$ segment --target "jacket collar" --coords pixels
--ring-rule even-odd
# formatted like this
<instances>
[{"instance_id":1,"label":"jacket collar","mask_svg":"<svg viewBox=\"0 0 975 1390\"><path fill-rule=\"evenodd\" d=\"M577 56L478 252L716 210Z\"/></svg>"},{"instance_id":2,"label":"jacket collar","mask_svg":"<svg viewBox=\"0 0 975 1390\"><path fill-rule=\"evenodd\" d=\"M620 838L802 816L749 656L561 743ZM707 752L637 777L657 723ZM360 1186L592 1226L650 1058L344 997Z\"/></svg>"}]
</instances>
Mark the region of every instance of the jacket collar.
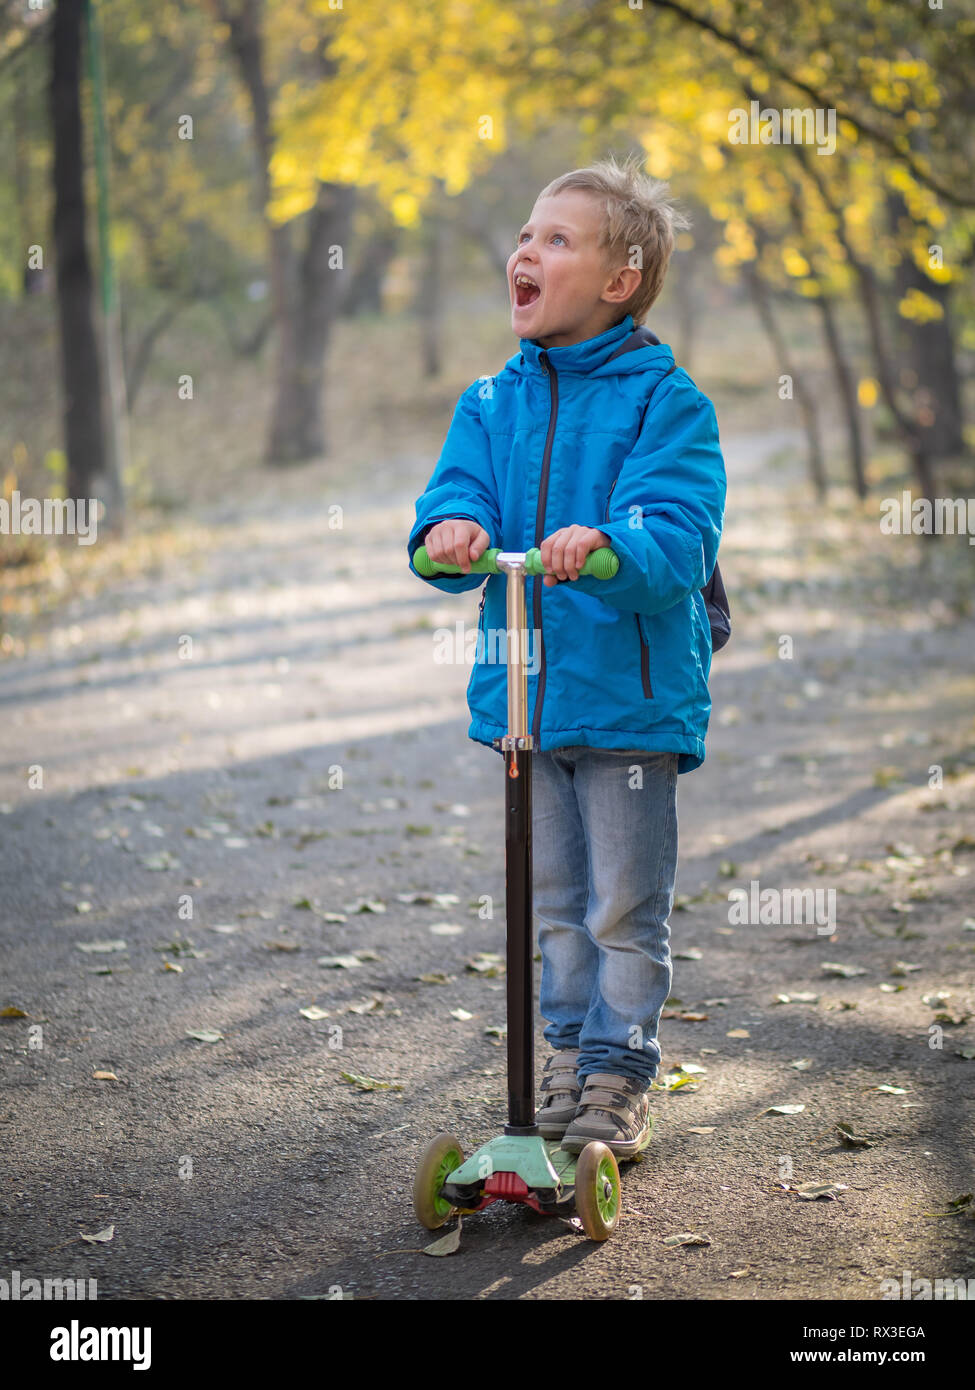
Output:
<instances>
[{"instance_id":1,"label":"jacket collar","mask_svg":"<svg viewBox=\"0 0 975 1390\"><path fill-rule=\"evenodd\" d=\"M634 320L628 313L622 321L599 335L574 344L543 348L536 340L520 339L520 346L523 362L530 368L541 373L545 370L540 359L543 352L556 373L565 372L584 375L592 372L603 365L620 345L634 330Z\"/></svg>"}]
</instances>

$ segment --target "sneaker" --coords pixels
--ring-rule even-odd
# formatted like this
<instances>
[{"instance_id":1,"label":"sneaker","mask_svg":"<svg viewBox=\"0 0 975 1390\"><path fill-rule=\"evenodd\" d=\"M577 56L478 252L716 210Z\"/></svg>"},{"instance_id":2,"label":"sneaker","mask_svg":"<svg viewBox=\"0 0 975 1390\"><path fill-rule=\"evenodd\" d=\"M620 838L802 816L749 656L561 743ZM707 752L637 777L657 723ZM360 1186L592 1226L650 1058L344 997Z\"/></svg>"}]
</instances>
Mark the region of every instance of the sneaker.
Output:
<instances>
[{"instance_id":1,"label":"sneaker","mask_svg":"<svg viewBox=\"0 0 975 1390\"><path fill-rule=\"evenodd\" d=\"M632 1077L603 1073L592 1073L585 1076L581 1099L575 1118L565 1130L561 1148L577 1154L591 1141L604 1142L618 1157L631 1157L645 1147L649 1140L652 1124L649 1108L649 1084Z\"/></svg>"},{"instance_id":2,"label":"sneaker","mask_svg":"<svg viewBox=\"0 0 975 1390\"><path fill-rule=\"evenodd\" d=\"M561 1050L552 1053L545 1065L540 1091L546 1098L536 1113L535 1122L543 1139L560 1139L575 1116L582 1092L576 1073L579 1051Z\"/></svg>"}]
</instances>

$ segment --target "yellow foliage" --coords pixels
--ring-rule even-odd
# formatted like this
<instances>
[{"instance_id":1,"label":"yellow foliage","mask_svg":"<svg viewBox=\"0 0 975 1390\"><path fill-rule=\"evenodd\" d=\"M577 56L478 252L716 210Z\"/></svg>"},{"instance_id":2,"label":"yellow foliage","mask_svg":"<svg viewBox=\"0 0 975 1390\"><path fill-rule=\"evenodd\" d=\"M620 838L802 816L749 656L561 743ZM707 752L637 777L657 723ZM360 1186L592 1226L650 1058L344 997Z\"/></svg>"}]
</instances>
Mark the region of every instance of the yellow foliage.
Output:
<instances>
[{"instance_id":1,"label":"yellow foliage","mask_svg":"<svg viewBox=\"0 0 975 1390\"><path fill-rule=\"evenodd\" d=\"M782 249L782 261L787 274L792 277L801 277L810 274L810 266L808 262L795 247L785 245Z\"/></svg>"},{"instance_id":2,"label":"yellow foliage","mask_svg":"<svg viewBox=\"0 0 975 1390\"><path fill-rule=\"evenodd\" d=\"M407 193L399 193L394 196L391 206L391 212L396 222L403 226L411 226L417 223L419 216L419 201L415 195Z\"/></svg>"},{"instance_id":3,"label":"yellow foliage","mask_svg":"<svg viewBox=\"0 0 975 1390\"><path fill-rule=\"evenodd\" d=\"M898 311L901 317L918 323L940 320L943 316L943 306L916 288L911 288L898 304Z\"/></svg>"},{"instance_id":4,"label":"yellow foliage","mask_svg":"<svg viewBox=\"0 0 975 1390\"><path fill-rule=\"evenodd\" d=\"M860 380L858 384L857 395L860 406L866 409L874 408L879 398L879 384L874 378L868 377Z\"/></svg>"}]
</instances>

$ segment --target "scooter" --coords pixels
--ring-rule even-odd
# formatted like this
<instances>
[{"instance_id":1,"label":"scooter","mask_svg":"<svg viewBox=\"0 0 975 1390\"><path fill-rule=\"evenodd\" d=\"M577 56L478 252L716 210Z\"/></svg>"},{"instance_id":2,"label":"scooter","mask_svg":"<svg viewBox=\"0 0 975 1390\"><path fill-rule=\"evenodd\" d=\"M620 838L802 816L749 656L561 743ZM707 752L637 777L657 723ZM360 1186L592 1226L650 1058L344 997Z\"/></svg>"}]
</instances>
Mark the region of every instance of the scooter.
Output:
<instances>
[{"instance_id":1,"label":"scooter","mask_svg":"<svg viewBox=\"0 0 975 1390\"><path fill-rule=\"evenodd\" d=\"M621 1210L621 1188L617 1157L606 1144L593 1140L576 1155L561 1148L559 1139L544 1139L535 1124L533 987L531 791L533 741L527 725L527 643L525 577L546 574L538 547L520 553L491 548L469 566L472 573L507 574L507 681L508 733L493 743L504 755L505 789L508 1122L503 1131L465 1160L461 1142L449 1132L437 1135L424 1150L414 1179L413 1202L417 1220L430 1231L441 1227L454 1215L475 1214L497 1201L526 1204L540 1213L569 1219L595 1242L607 1239L617 1227ZM601 548L591 552L579 574L604 580L618 572L619 560L612 548ZM422 577L463 573L459 567L431 561L422 545L413 556L414 567ZM642 1149L628 1161L642 1161Z\"/></svg>"}]
</instances>

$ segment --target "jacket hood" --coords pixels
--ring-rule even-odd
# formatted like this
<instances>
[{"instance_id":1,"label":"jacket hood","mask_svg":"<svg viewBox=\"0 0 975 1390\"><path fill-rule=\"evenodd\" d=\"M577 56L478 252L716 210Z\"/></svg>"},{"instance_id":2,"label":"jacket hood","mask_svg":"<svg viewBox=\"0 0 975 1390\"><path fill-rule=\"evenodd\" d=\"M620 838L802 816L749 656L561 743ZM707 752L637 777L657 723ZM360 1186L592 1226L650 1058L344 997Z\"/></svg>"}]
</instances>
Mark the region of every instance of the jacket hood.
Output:
<instances>
[{"instance_id":1,"label":"jacket hood","mask_svg":"<svg viewBox=\"0 0 975 1390\"><path fill-rule=\"evenodd\" d=\"M536 340L520 339L520 352L508 359L505 367L521 375L543 375L545 370L540 359L542 352L557 374L595 376L628 375L658 369L661 376L670 371L674 363L673 353L668 345L661 343L651 331L644 326L636 328L632 316L627 314L622 321L601 334L578 343L544 348Z\"/></svg>"}]
</instances>

